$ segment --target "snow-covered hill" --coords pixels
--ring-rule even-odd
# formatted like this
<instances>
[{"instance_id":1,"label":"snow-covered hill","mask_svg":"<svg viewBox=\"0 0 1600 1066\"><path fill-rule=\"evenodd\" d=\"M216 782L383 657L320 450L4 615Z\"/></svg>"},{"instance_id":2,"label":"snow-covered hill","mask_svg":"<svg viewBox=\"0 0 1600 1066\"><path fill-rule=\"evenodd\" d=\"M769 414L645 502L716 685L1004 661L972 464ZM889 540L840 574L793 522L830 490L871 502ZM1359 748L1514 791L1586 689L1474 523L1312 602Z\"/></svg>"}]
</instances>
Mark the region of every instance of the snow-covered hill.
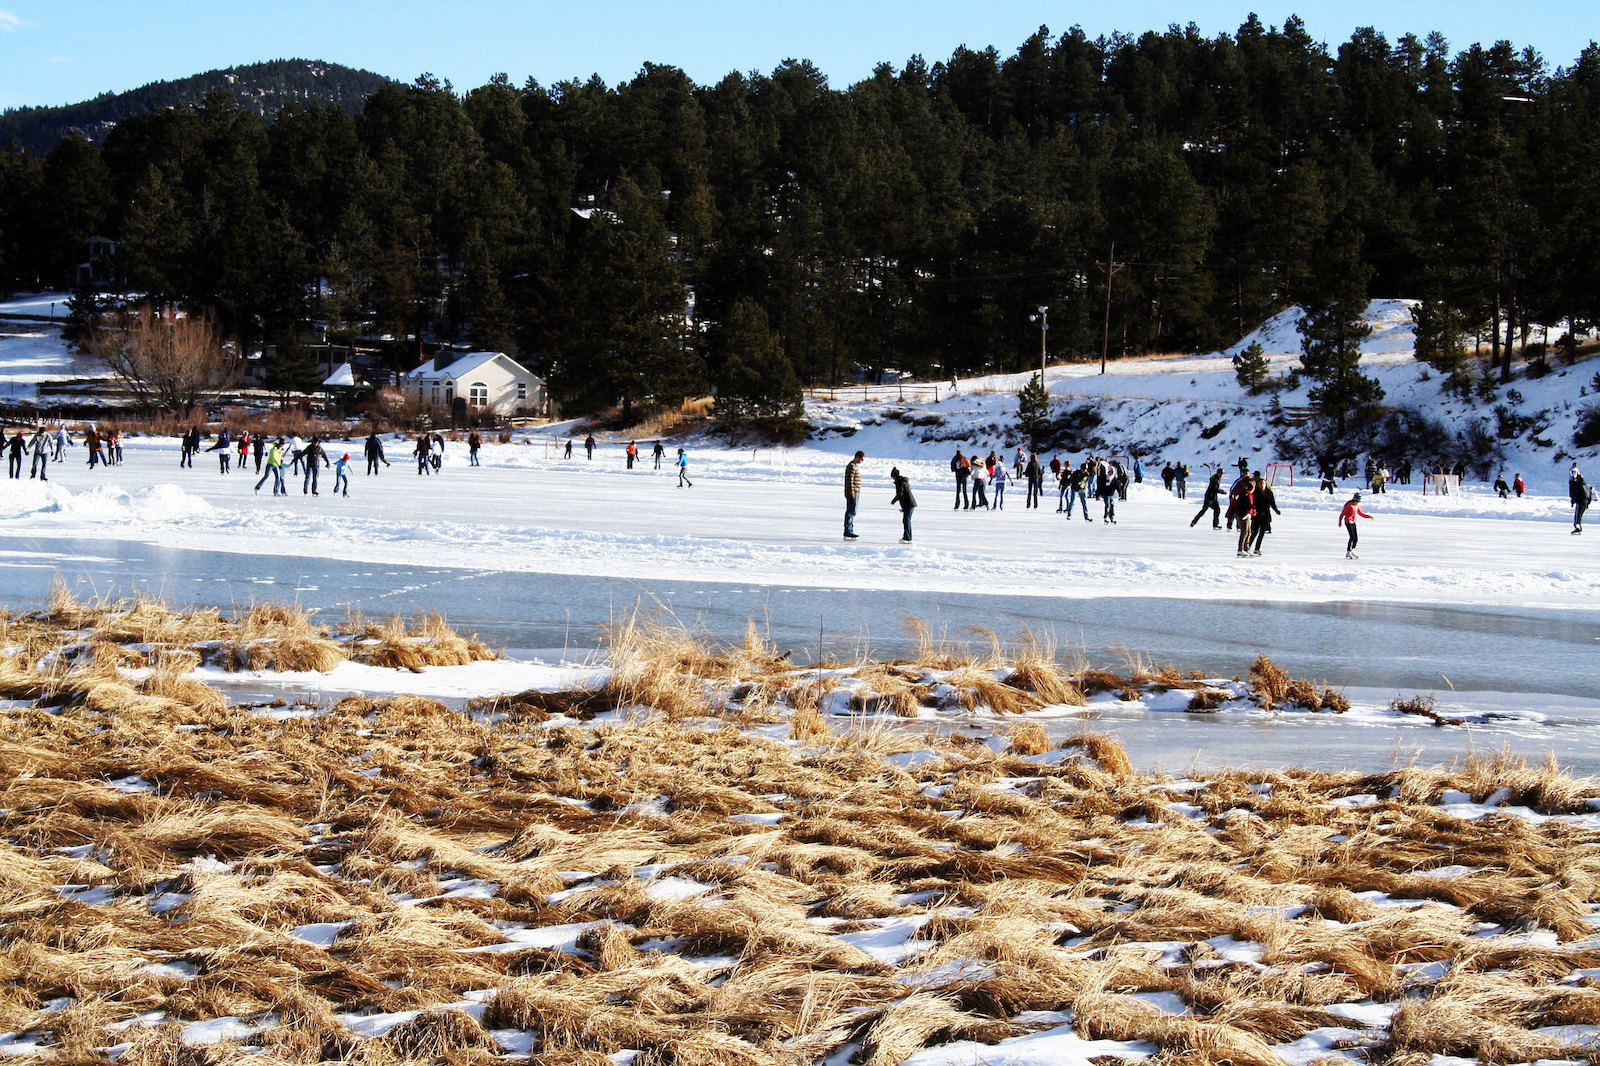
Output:
<instances>
[{"instance_id":1,"label":"snow-covered hill","mask_svg":"<svg viewBox=\"0 0 1600 1066\"><path fill-rule=\"evenodd\" d=\"M1052 366L1046 378L1055 413L1067 412L1076 430L1060 451L1142 457L1147 469L1157 470L1167 461L1188 463L1194 471L1218 464L1230 467L1243 455L1257 468L1273 462L1296 460L1296 476L1314 474L1313 451L1295 425L1307 409L1309 382L1251 396L1238 385L1231 356L1257 341L1264 347L1274 376L1289 380L1300 364L1299 308L1276 315L1223 353L1112 362L1102 376L1098 363ZM1369 430L1410 453L1416 463L1487 460L1486 475L1522 473L1529 485L1551 493L1564 490L1571 461L1599 467L1597 447L1577 448L1572 439L1584 408L1600 402L1594 383L1600 360L1582 359L1570 368L1552 355L1548 374L1533 379L1519 360L1515 380L1487 400L1476 396L1469 402L1446 392L1442 375L1414 359L1410 301L1380 300L1371 303L1367 317L1374 330L1363 345L1362 370L1383 386L1386 416L1373 426L1352 426L1346 452L1365 455L1360 439ZM846 453L860 447L877 457L945 458L957 447L1010 454L1021 439L1015 428L1018 391L1035 375L1030 372L973 378L940 388L938 400L904 398L879 389L882 399L864 400L865 391L843 390L844 399L807 402L818 446Z\"/></svg>"}]
</instances>

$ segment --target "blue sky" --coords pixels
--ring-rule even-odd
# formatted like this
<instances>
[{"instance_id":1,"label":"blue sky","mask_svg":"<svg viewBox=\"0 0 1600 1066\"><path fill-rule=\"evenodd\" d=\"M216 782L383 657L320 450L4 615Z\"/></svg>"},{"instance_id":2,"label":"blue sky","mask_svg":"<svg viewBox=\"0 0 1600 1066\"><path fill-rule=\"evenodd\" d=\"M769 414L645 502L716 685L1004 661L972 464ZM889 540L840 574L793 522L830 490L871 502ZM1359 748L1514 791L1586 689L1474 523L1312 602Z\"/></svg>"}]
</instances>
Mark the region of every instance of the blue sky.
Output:
<instances>
[{"instance_id":1,"label":"blue sky","mask_svg":"<svg viewBox=\"0 0 1600 1066\"><path fill-rule=\"evenodd\" d=\"M1552 67L1570 64L1590 40L1600 37L1600 3L1590 0L1540 0L1519 4L1498 0L1394 0L1380 5L1325 0L1272 10L1250 0L1134 0L1092 4L1010 0L809 0L803 3L756 0L594 0L590 2L390 0L0 0L0 108L67 103L219 67L277 58L316 58L361 67L407 81L427 71L466 91L502 71L517 85L532 77L544 84L598 74L610 85L628 79L646 60L681 67L698 83L709 85L730 71L769 71L786 58L810 58L837 88L865 78L879 61L899 67L913 53L941 61L961 45L1008 54L1042 24L1056 34L1080 24L1091 37L1119 31L1136 33L1194 21L1206 35L1234 31L1253 9L1270 26L1298 13L1314 37L1337 44L1359 26L1372 25L1390 37L1439 29L1455 48L1503 39L1538 48Z\"/></svg>"}]
</instances>

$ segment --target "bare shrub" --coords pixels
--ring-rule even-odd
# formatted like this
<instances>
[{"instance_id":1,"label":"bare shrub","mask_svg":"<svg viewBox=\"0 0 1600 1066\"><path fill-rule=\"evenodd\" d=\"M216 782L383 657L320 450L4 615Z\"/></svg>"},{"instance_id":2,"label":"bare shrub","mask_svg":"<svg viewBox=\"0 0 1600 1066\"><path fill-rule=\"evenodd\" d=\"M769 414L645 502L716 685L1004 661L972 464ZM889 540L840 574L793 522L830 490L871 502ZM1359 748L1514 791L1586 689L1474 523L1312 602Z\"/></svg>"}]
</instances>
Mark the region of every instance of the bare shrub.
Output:
<instances>
[{"instance_id":1,"label":"bare shrub","mask_svg":"<svg viewBox=\"0 0 1600 1066\"><path fill-rule=\"evenodd\" d=\"M217 325L207 314L186 314L173 307L158 309L147 303L95 321L84 346L90 355L108 367L144 406L186 412L237 380L243 364L235 353L224 348Z\"/></svg>"}]
</instances>

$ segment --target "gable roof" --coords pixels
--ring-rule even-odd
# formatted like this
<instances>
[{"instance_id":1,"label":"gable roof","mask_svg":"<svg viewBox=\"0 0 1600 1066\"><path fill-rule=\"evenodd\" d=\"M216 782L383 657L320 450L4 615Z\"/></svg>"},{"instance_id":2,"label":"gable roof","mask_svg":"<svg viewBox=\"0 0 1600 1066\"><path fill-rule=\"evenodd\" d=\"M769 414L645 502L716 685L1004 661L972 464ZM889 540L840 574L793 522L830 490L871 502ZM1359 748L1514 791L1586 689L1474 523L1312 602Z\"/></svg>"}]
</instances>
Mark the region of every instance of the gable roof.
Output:
<instances>
[{"instance_id":1,"label":"gable roof","mask_svg":"<svg viewBox=\"0 0 1600 1066\"><path fill-rule=\"evenodd\" d=\"M454 379L461 379L497 359L502 359L514 369L537 380L537 376L510 357L503 353L490 351L466 353L461 355L446 364L443 369L436 369L437 360L431 358L406 374L407 379L424 380L446 375Z\"/></svg>"}]
</instances>

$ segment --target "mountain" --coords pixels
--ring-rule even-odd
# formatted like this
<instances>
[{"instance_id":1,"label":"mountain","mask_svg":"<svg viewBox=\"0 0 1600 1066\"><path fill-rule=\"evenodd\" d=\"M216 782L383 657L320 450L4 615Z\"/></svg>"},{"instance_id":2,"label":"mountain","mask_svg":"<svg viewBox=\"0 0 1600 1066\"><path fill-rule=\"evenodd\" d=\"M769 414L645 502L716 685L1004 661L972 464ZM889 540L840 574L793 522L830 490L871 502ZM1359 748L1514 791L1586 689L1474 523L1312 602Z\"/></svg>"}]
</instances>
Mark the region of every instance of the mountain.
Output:
<instances>
[{"instance_id":1,"label":"mountain","mask_svg":"<svg viewBox=\"0 0 1600 1066\"><path fill-rule=\"evenodd\" d=\"M181 79L155 82L121 93L107 93L81 103L52 107L28 107L0 111L0 147L15 138L27 149L42 155L61 137L76 133L96 142L121 119L130 114L143 114L184 104L197 107L214 88L230 91L238 103L270 119L287 103L336 105L354 113L368 96L392 79L367 71L315 60L285 59L214 70Z\"/></svg>"}]
</instances>

